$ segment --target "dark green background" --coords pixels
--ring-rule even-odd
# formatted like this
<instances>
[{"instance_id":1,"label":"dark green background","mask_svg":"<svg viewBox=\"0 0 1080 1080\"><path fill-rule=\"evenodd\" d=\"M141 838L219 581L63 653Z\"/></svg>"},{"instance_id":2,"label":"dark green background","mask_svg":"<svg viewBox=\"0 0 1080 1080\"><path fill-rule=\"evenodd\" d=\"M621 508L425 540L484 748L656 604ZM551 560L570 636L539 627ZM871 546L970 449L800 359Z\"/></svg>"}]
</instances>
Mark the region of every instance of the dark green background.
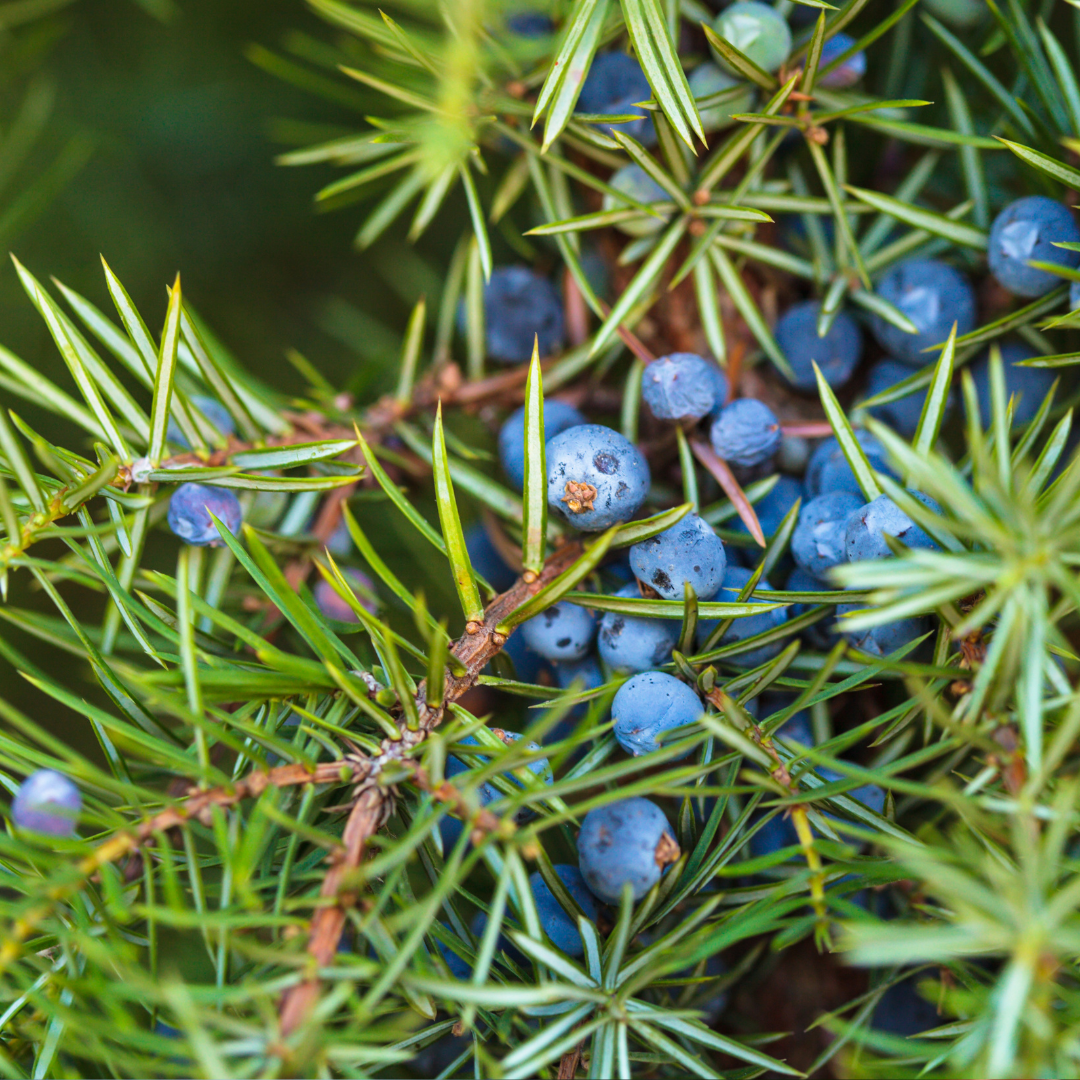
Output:
<instances>
[{"instance_id":1,"label":"dark green background","mask_svg":"<svg viewBox=\"0 0 1080 1080\"><path fill-rule=\"evenodd\" d=\"M166 285L179 270L185 294L245 366L279 388L300 393L304 384L284 354L296 347L336 384L360 390L365 399L387 384L408 310L422 292L439 288L436 272L399 238L385 240L377 250L360 254L351 246L364 206L317 214L312 195L338 173L330 167L282 168L273 157L291 146L282 139L282 118L291 124L293 145L303 141L295 122L311 125L307 140L360 127L362 112L304 92L261 69L244 54L252 44L280 52L297 34L332 42L335 33L299 0L180 0L176 18L162 24L132 0L76 0L62 11L0 40L0 58L29 55L27 75L0 79L0 125L6 128L33 77L53 83L57 101L44 135L0 202L0 209L35 183L72 137L88 136L93 148L88 162L44 211L5 243L43 283L53 274L112 314L98 256L105 256L154 330L164 318ZM74 393L69 374L9 262L0 263L0 343ZM93 745L84 721L36 693L0 658L1 696L85 751ZM0 392L0 401L55 441L88 450L78 433L43 411ZM1 622L0 633L48 671L64 671L71 658ZM52 609L22 572L11 576L10 606ZM98 620L103 606L84 590L66 590L85 618ZM102 701L88 669L74 680L79 694ZM63 554L59 543L46 543L35 552L47 558ZM332 82L347 88L346 78L327 72Z\"/></svg>"}]
</instances>

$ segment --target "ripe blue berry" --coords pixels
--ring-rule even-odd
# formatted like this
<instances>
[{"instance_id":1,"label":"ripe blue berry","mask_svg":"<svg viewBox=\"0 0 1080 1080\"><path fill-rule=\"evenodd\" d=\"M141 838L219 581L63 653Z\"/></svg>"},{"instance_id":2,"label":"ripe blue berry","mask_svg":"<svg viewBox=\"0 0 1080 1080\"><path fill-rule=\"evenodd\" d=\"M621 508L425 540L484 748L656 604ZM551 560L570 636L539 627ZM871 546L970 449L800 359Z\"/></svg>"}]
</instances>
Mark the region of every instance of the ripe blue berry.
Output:
<instances>
[{"instance_id":1,"label":"ripe blue berry","mask_svg":"<svg viewBox=\"0 0 1080 1080\"><path fill-rule=\"evenodd\" d=\"M520 491L524 488L525 470L525 443L524 428L525 408L521 407L510 415L501 427L498 438L498 455L504 472L516 490ZM587 423L586 418L574 407L558 400L544 400L544 426L545 442L569 428Z\"/></svg>"},{"instance_id":2,"label":"ripe blue berry","mask_svg":"<svg viewBox=\"0 0 1080 1080\"><path fill-rule=\"evenodd\" d=\"M465 535L466 548L474 570L487 580L496 591L505 592L514 584L518 575L512 567L508 565L488 534L487 530L482 523L477 523L468 529Z\"/></svg>"},{"instance_id":3,"label":"ripe blue berry","mask_svg":"<svg viewBox=\"0 0 1080 1080\"><path fill-rule=\"evenodd\" d=\"M672 729L697 722L704 712L701 702L694 690L673 676L657 671L648 671L633 676L622 685L615 695L612 705L615 737L623 749L634 756L640 756L661 749L657 737ZM689 746L679 757L685 756L692 750ZM664 746L671 746L671 740L666 740Z\"/></svg>"},{"instance_id":4,"label":"ripe blue berry","mask_svg":"<svg viewBox=\"0 0 1080 1080\"><path fill-rule=\"evenodd\" d=\"M521 634L512 634L504 646L502 651L513 663L516 680L535 685L541 683L543 674L550 671L549 664L529 648Z\"/></svg>"},{"instance_id":5,"label":"ripe blue berry","mask_svg":"<svg viewBox=\"0 0 1080 1080\"><path fill-rule=\"evenodd\" d=\"M863 610L865 606L853 603L837 605L837 628L848 640L853 647L874 656L884 657L925 634L930 629L929 620L923 617L911 617L861 630L853 631L845 630L843 616L852 612Z\"/></svg>"},{"instance_id":6,"label":"ripe blue berry","mask_svg":"<svg viewBox=\"0 0 1080 1080\"><path fill-rule=\"evenodd\" d=\"M561 905L544 881L539 872L535 872L528 878L541 925L553 945L571 957L578 957L584 955L584 947L577 925L577 915L568 913ZM555 864L554 870L571 896L589 920L595 922L599 914L599 905L587 886L578 868L569 864Z\"/></svg>"},{"instance_id":7,"label":"ripe blue berry","mask_svg":"<svg viewBox=\"0 0 1080 1080\"><path fill-rule=\"evenodd\" d=\"M860 494L861 489L837 439L833 437L825 440L815 449L808 463L804 483L807 497L812 497L836 491L847 491ZM875 437L863 429L855 429L856 438L874 470L896 478L896 474L888 464L884 449Z\"/></svg>"},{"instance_id":8,"label":"ripe blue berry","mask_svg":"<svg viewBox=\"0 0 1080 1080\"><path fill-rule=\"evenodd\" d=\"M630 164L619 169L609 178L608 185L638 203L648 206L655 203L671 202L671 195L637 164ZM658 231L666 224L669 215L663 216L643 216L638 219L620 222L615 226L619 231L632 236L645 236ZM606 191L601 205L604 211L628 209L635 209L631 204Z\"/></svg>"},{"instance_id":9,"label":"ripe blue berry","mask_svg":"<svg viewBox=\"0 0 1080 1080\"><path fill-rule=\"evenodd\" d=\"M593 656L588 656L580 660L556 663L554 667L557 685L564 691L578 683L579 692L595 689L606 682L603 671L597 659Z\"/></svg>"},{"instance_id":10,"label":"ripe blue berry","mask_svg":"<svg viewBox=\"0 0 1080 1080\"><path fill-rule=\"evenodd\" d=\"M440 954L451 974L456 979L463 982L472 978L473 966L465 957L461 956L448 944L435 937L436 944ZM439 923L449 932L453 932L446 922Z\"/></svg>"},{"instance_id":11,"label":"ripe blue berry","mask_svg":"<svg viewBox=\"0 0 1080 1080\"><path fill-rule=\"evenodd\" d=\"M845 537L846 520L849 514L863 506L862 497L846 491L832 491L812 499L801 508L798 522L792 536L791 549L792 555L799 567L816 577L822 577L830 568L843 562L846 556Z\"/></svg>"},{"instance_id":12,"label":"ripe blue berry","mask_svg":"<svg viewBox=\"0 0 1080 1080\"><path fill-rule=\"evenodd\" d=\"M726 405L712 425L710 436L714 451L732 467L749 468L765 463L774 455L780 444L781 434L779 422L772 410L762 402L751 398L741 398Z\"/></svg>"},{"instance_id":13,"label":"ripe blue berry","mask_svg":"<svg viewBox=\"0 0 1080 1080\"><path fill-rule=\"evenodd\" d=\"M589 656L581 660L554 664L555 679L559 688L565 691L573 689L577 693L593 690L603 685L607 681L599 662L594 656ZM544 741L550 744L566 738L573 733L576 722L585 716L592 702L581 702L571 707L568 713L549 730Z\"/></svg>"},{"instance_id":14,"label":"ripe blue berry","mask_svg":"<svg viewBox=\"0 0 1080 1080\"><path fill-rule=\"evenodd\" d=\"M776 72L787 58L791 50L792 40L790 29L785 19L770 6L757 0L738 0L717 16L713 24L717 35L733 45L749 59L769 73ZM714 49L714 55L722 68L727 68L726 62Z\"/></svg>"},{"instance_id":15,"label":"ripe blue berry","mask_svg":"<svg viewBox=\"0 0 1080 1080\"><path fill-rule=\"evenodd\" d=\"M768 537L774 534L791 508L804 494L802 483L794 477L781 475L772 489L754 503L754 508L763 532ZM749 533L741 518L737 518L730 526L736 532Z\"/></svg>"},{"instance_id":16,"label":"ripe blue berry","mask_svg":"<svg viewBox=\"0 0 1080 1080\"><path fill-rule=\"evenodd\" d=\"M1037 297L1053 289L1061 280L1053 274L1026 264L1033 260L1074 268L1080 265L1080 251L1070 251L1053 245L1060 242L1080 242L1080 230L1069 207L1048 197L1035 195L1016 200L999 213L992 225L989 240L989 263L991 271L1004 288L1022 297Z\"/></svg>"},{"instance_id":17,"label":"ripe blue berry","mask_svg":"<svg viewBox=\"0 0 1080 1080\"><path fill-rule=\"evenodd\" d=\"M584 424L567 430L548 441L546 449L548 472L548 506L561 518L582 531L598 531L630 519L638 511L646 497L651 479L648 463L638 449L618 432L600 425Z\"/></svg>"},{"instance_id":18,"label":"ripe blue berry","mask_svg":"<svg viewBox=\"0 0 1080 1080\"><path fill-rule=\"evenodd\" d=\"M1021 341L1011 341L1000 346L1007 400L1011 396L1014 400L1013 424L1018 426L1025 424L1034 418L1051 387L1055 378L1053 369L1015 366L1021 361L1031 359L1040 354ZM982 424L988 426L992 417L992 399L990 379L990 349L988 348L969 368L975 385Z\"/></svg>"},{"instance_id":19,"label":"ripe blue berry","mask_svg":"<svg viewBox=\"0 0 1080 1080\"><path fill-rule=\"evenodd\" d=\"M772 854L786 847L799 844L798 834L789 816L782 812L774 817L751 838L750 845L752 854L756 857ZM844 796L852 798L878 814L884 809L885 792L879 785L868 784L843 792ZM817 771L824 782L831 783L845 778L843 774L826 767L819 767ZM833 821L845 820L830 812L824 811L824 816Z\"/></svg>"},{"instance_id":20,"label":"ripe blue berry","mask_svg":"<svg viewBox=\"0 0 1080 1080\"><path fill-rule=\"evenodd\" d=\"M925 387L893 401L871 407L869 413L890 426L899 434L910 439L916 434L927 392ZM867 397L872 397L889 389L912 375L912 368L896 360L884 358L870 368L866 390ZM946 420L954 407L956 400L956 393L951 389L946 402Z\"/></svg>"},{"instance_id":21,"label":"ripe blue berry","mask_svg":"<svg viewBox=\"0 0 1080 1080\"><path fill-rule=\"evenodd\" d=\"M708 375L714 389L714 405L709 415L714 420L718 417L727 403L730 388L726 373L714 362L708 362Z\"/></svg>"},{"instance_id":22,"label":"ripe blue berry","mask_svg":"<svg viewBox=\"0 0 1080 1080\"><path fill-rule=\"evenodd\" d=\"M74 835L82 806L81 793L74 783L64 775L52 769L40 769L29 775L19 787L11 805L12 821L19 828L53 838L68 838Z\"/></svg>"},{"instance_id":23,"label":"ripe blue berry","mask_svg":"<svg viewBox=\"0 0 1080 1080\"><path fill-rule=\"evenodd\" d=\"M692 353L677 353L659 359L645 367L642 373L642 397L656 418L669 420L700 419L712 411L716 403L716 369L703 358Z\"/></svg>"},{"instance_id":24,"label":"ripe blue berry","mask_svg":"<svg viewBox=\"0 0 1080 1080\"><path fill-rule=\"evenodd\" d=\"M871 1025L873 1030L908 1039L942 1026L948 1018L940 1014L936 1005L921 996L911 978L887 987L872 1012Z\"/></svg>"},{"instance_id":25,"label":"ripe blue berry","mask_svg":"<svg viewBox=\"0 0 1080 1080\"><path fill-rule=\"evenodd\" d=\"M816 85L827 88L844 88L852 86L866 74L867 62L865 52L859 51L851 56L829 74L816 80ZM855 40L845 33L838 33L824 42L819 64L819 70L831 63L855 44Z\"/></svg>"},{"instance_id":26,"label":"ripe blue berry","mask_svg":"<svg viewBox=\"0 0 1080 1080\"><path fill-rule=\"evenodd\" d=\"M959 337L974 329L976 321L976 300L974 291L967 277L948 264L936 260L910 259L895 265L877 283L877 294L898 308L919 329L916 334L907 333L875 314L872 321L874 333L881 346L896 359L915 367L921 367L935 360L937 356L922 351L946 341L955 322Z\"/></svg>"},{"instance_id":27,"label":"ripe blue berry","mask_svg":"<svg viewBox=\"0 0 1080 1080\"><path fill-rule=\"evenodd\" d=\"M1070 287L1069 298L1069 308L1072 313L1080 308L1080 281L1073 281Z\"/></svg>"},{"instance_id":28,"label":"ripe blue berry","mask_svg":"<svg viewBox=\"0 0 1080 1080\"><path fill-rule=\"evenodd\" d=\"M781 626L788 618L785 608L774 608L757 615L735 618L730 627L714 647L723 647L738 643ZM767 662L776 656L784 646L783 641L776 641L725 658L725 662L740 667L751 668ZM751 570L738 566L730 566L725 577L723 587L715 599L719 602L734 603L738 601L738 595L754 574ZM703 620L698 622L697 637L702 647L722 620ZM771 590L770 584L763 578L758 581L757 590ZM747 603L768 603L757 599L751 593Z\"/></svg>"},{"instance_id":29,"label":"ripe blue berry","mask_svg":"<svg viewBox=\"0 0 1080 1080\"><path fill-rule=\"evenodd\" d=\"M601 621L598 637L598 650L602 659L615 671L647 672L669 661L679 637L680 627L678 620L636 617L607 611ZM615 596L641 598L641 591L634 582L616 591Z\"/></svg>"},{"instance_id":30,"label":"ripe blue berry","mask_svg":"<svg viewBox=\"0 0 1080 1080\"><path fill-rule=\"evenodd\" d=\"M831 614L807 628L802 634L811 647L824 651L830 649L836 641L835 616ZM822 581L799 566L789 576L786 586L787 591L814 593L833 591L834 586ZM793 605L789 610L791 619L795 619L817 605L812 602Z\"/></svg>"},{"instance_id":31,"label":"ripe blue berry","mask_svg":"<svg viewBox=\"0 0 1080 1080\"><path fill-rule=\"evenodd\" d=\"M550 17L542 12L531 12L527 11L510 15L506 20L506 27L513 33L524 38L538 38L554 33L554 25Z\"/></svg>"},{"instance_id":32,"label":"ripe blue berry","mask_svg":"<svg viewBox=\"0 0 1080 1080\"><path fill-rule=\"evenodd\" d=\"M577 838L580 871L589 889L600 899L612 904L619 904L625 883L629 883L634 901L641 899L660 879L665 867L679 858L679 848L666 817L656 804L645 798L629 798L593 809L586 815Z\"/></svg>"},{"instance_id":33,"label":"ripe blue berry","mask_svg":"<svg viewBox=\"0 0 1080 1080\"><path fill-rule=\"evenodd\" d=\"M231 415L225 407L215 399L204 395L192 395L190 400L210 423L222 436L227 437L235 434L235 423ZM181 431L175 420L170 418L167 428L167 440L186 450L191 450L190 443Z\"/></svg>"},{"instance_id":34,"label":"ripe blue berry","mask_svg":"<svg viewBox=\"0 0 1080 1080\"><path fill-rule=\"evenodd\" d=\"M598 125L607 133L618 130L648 146L656 145L657 137L651 115L633 107L636 103L651 100L652 90L637 60L623 52L611 52L595 56L580 92L575 112L600 115L634 115L641 118L627 123Z\"/></svg>"},{"instance_id":35,"label":"ripe blue berry","mask_svg":"<svg viewBox=\"0 0 1080 1080\"><path fill-rule=\"evenodd\" d=\"M474 791L481 807L489 808L495 813L499 813L499 801L504 798L503 793L491 782L485 781L475 787ZM440 821L439 826L446 854L457 842L466 824L456 818L445 816ZM542 783L550 785L553 781L552 771L547 758L538 758L529 762L527 767ZM447 758L444 772L446 779L451 780L470 772L472 767L457 757L451 756ZM491 757L495 751L482 745L471 734L460 741L460 745L477 748L469 751L480 757ZM523 737L520 733L493 728L492 732L508 747ZM514 813L514 821L520 824L532 817L532 811L527 807L521 807ZM511 771L502 775L515 786L520 788L522 784ZM537 743L529 742L526 747L530 752L541 750Z\"/></svg>"},{"instance_id":36,"label":"ripe blue berry","mask_svg":"<svg viewBox=\"0 0 1080 1080\"><path fill-rule=\"evenodd\" d=\"M887 558L892 554L884 538L886 534L894 537L910 548L937 549L936 542L884 493L864 506L854 511L847 517L844 527L844 543L848 562ZM940 513L940 508L934 500L919 491L909 491L913 497L936 513Z\"/></svg>"},{"instance_id":37,"label":"ripe blue berry","mask_svg":"<svg viewBox=\"0 0 1080 1080\"><path fill-rule=\"evenodd\" d=\"M689 582L699 599L708 600L714 596L723 582L727 562L723 543L709 524L692 512L660 534L634 545L630 551L630 564L637 578L655 590L663 599L680 600L685 597L685 583Z\"/></svg>"},{"instance_id":38,"label":"ripe blue berry","mask_svg":"<svg viewBox=\"0 0 1080 1080\"><path fill-rule=\"evenodd\" d=\"M596 621L592 612L568 601L562 600L522 624L520 631L526 643L534 652L551 661L569 661L582 659L590 650L597 633Z\"/></svg>"},{"instance_id":39,"label":"ripe blue berry","mask_svg":"<svg viewBox=\"0 0 1080 1080\"><path fill-rule=\"evenodd\" d=\"M817 322L821 307L819 301L807 301L791 306L778 321L775 330L776 341L793 371L791 383L797 390L807 393L816 393L817 383L813 367L814 361L831 387L840 388L849 381L861 357L863 346L862 332L853 318L842 311L837 315L825 337L818 337Z\"/></svg>"},{"instance_id":40,"label":"ripe blue berry","mask_svg":"<svg viewBox=\"0 0 1080 1080\"><path fill-rule=\"evenodd\" d=\"M328 618L347 623L359 623L359 618L349 604L339 596L329 581L320 577L312 591L316 605L321 613ZM362 608L372 614L376 611L376 605L373 599L375 588L370 578L360 570L349 567L342 569L342 574L349 582Z\"/></svg>"},{"instance_id":41,"label":"ripe blue berry","mask_svg":"<svg viewBox=\"0 0 1080 1080\"><path fill-rule=\"evenodd\" d=\"M505 933L500 933L496 941L496 950L505 954L516 963L527 965L528 961ZM470 922L470 929L474 938L479 942L483 936L489 923L489 914L481 910L476 912ZM519 928L516 923L510 922L504 914L503 926L509 923L515 929Z\"/></svg>"},{"instance_id":42,"label":"ripe blue berry","mask_svg":"<svg viewBox=\"0 0 1080 1080\"><path fill-rule=\"evenodd\" d=\"M508 365L526 363L531 359L535 334L541 357L559 351L564 341L564 319L562 302L556 289L548 279L523 266L504 266L495 269L483 290L483 299L487 357L494 362ZM465 327L464 304L459 308L459 326Z\"/></svg>"},{"instance_id":43,"label":"ripe blue berry","mask_svg":"<svg viewBox=\"0 0 1080 1080\"><path fill-rule=\"evenodd\" d=\"M171 531L186 543L193 546L221 546L223 542L220 537L217 526L209 515L214 514L229 532L235 535L239 530L242 519L242 511L237 497L230 489L194 483L185 483L178 486L171 496L167 518Z\"/></svg>"},{"instance_id":44,"label":"ripe blue berry","mask_svg":"<svg viewBox=\"0 0 1080 1080\"><path fill-rule=\"evenodd\" d=\"M697 99L703 130L707 132L719 131L734 123L732 116L750 111L753 100L753 89L714 64L706 62L699 65L688 75L688 84L692 95ZM737 86L743 87L743 92L728 98L720 104L702 107L700 101Z\"/></svg>"}]
</instances>

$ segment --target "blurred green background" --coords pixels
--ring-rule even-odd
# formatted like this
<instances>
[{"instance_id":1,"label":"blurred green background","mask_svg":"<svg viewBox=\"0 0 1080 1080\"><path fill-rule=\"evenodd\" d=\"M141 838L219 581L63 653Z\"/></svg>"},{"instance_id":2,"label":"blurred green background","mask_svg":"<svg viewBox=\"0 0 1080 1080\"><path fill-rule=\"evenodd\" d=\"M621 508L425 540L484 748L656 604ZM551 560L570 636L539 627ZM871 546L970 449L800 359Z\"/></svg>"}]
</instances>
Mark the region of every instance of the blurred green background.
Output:
<instances>
[{"instance_id":1,"label":"blurred green background","mask_svg":"<svg viewBox=\"0 0 1080 1080\"><path fill-rule=\"evenodd\" d=\"M277 117L308 124L296 138L356 128L362 110L309 95L260 69L244 53L251 45L274 47L305 34L326 40L327 28L298 0L180 0L175 18L163 24L130 0L77 0L54 16L14 31L25 54L31 39L43 50L55 39L35 78L53 84L57 98L45 132L15 187L33 183L73 136L89 137L90 159L34 222L3 242L41 279L54 275L108 309L98 255L105 255L152 326L164 316L165 284L180 270L186 294L241 360L281 387L299 390L302 383L283 356L288 346L300 349L335 381L348 382L360 359L377 361L396 351L400 309L415 299L409 279L396 281L397 293L369 272L370 260L351 250L359 212L316 213L311 196L333 173L276 167L272 158L284 149ZM9 265L0 272L1 343L53 375L61 363ZM6 86L2 123L9 123L27 82ZM338 86L361 103L363 97L337 78Z\"/></svg>"},{"instance_id":2,"label":"blurred green background","mask_svg":"<svg viewBox=\"0 0 1080 1080\"><path fill-rule=\"evenodd\" d=\"M296 347L335 383L371 395L397 359L400 329L419 293L438 289L438 277L401 238L385 240L376 251L360 255L351 245L363 207L317 214L312 195L335 174L330 168L287 169L274 164L274 156L292 145L356 129L370 98L327 71L346 104L312 95L263 70L246 55L253 46L278 50L330 39L333 33L298 0L179 0L172 20L157 20L134 0L76 0L44 17L5 28L4 12L23 11L40 0L20 0L10 8L0 3L0 135L9 135L29 92L54 104L33 147L0 194L0 246L13 252L44 283L53 274L113 315L98 256L104 255L154 330L164 317L167 284L180 270L185 294L244 365L278 388L299 393L304 385L284 354ZM64 386L74 390L61 358L7 259L0 267L0 343ZM56 732L90 752L85 723L72 724L62 707L51 702L42 716L42 697L0 656L0 682L7 700ZM5 619L0 634L46 670L71 663L63 652L16 629ZM45 436L71 442L72 430L50 414L0 390L0 404L15 410ZM43 600L26 572L12 575L8 608L40 607ZM69 175L84 156L85 162L45 204L57 159L67 161ZM100 619L100 601L80 590L85 616ZM104 700L88 669L79 691L94 700ZM51 544L40 554L58 558L64 550ZM393 282L387 283L371 269L376 261ZM8 170L0 159L0 185Z\"/></svg>"}]
</instances>

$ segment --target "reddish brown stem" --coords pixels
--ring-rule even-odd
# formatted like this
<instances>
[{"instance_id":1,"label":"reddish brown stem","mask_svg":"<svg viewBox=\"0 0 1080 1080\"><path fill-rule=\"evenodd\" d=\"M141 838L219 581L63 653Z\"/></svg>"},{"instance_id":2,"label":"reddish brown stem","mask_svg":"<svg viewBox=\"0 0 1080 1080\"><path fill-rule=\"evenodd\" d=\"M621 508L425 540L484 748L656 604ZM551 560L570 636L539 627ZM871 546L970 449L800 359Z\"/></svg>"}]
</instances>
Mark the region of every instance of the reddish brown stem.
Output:
<instances>
[{"instance_id":1,"label":"reddish brown stem","mask_svg":"<svg viewBox=\"0 0 1080 1080\"><path fill-rule=\"evenodd\" d=\"M726 462L717 455L710 446L700 440L692 439L689 444L695 456L717 481L732 502L751 535L761 547L765 547L765 538L755 511Z\"/></svg>"}]
</instances>

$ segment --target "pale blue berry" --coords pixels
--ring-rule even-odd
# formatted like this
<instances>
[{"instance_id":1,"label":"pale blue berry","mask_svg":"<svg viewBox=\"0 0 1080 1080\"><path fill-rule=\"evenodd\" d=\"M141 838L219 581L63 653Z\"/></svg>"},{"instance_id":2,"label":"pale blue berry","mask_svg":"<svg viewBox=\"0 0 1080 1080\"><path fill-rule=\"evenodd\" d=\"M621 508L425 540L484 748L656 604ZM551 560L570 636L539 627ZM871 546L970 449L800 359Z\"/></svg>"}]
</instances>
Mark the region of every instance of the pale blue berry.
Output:
<instances>
[{"instance_id":1,"label":"pale blue berry","mask_svg":"<svg viewBox=\"0 0 1080 1080\"><path fill-rule=\"evenodd\" d=\"M625 884L629 884L634 901L641 899L660 879L665 867L678 858L679 848L663 810L650 800L634 797L598 807L586 814L577 838L580 871L588 887L597 897L611 904L619 904Z\"/></svg>"},{"instance_id":2,"label":"pale blue berry","mask_svg":"<svg viewBox=\"0 0 1080 1080\"><path fill-rule=\"evenodd\" d=\"M648 671L633 676L618 689L612 704L615 737L623 748L634 757L656 752L661 746L658 737L673 729L696 723L704 712L701 702L694 690L673 676L657 671ZM691 752L692 747L688 747L677 757L682 757ZM672 741L666 740L665 745L670 746Z\"/></svg>"},{"instance_id":3,"label":"pale blue berry","mask_svg":"<svg viewBox=\"0 0 1080 1080\"><path fill-rule=\"evenodd\" d=\"M598 651L609 667L617 671L641 672L650 670L668 662L679 638L680 620L637 617L614 612L606 612L601 621L598 637ZM637 584L633 582L617 590L615 596L640 599L641 593Z\"/></svg>"},{"instance_id":4,"label":"pale blue berry","mask_svg":"<svg viewBox=\"0 0 1080 1080\"><path fill-rule=\"evenodd\" d=\"M578 957L584 955L584 946L577 924L577 915L566 912L537 871L529 879L538 916L543 930L556 947L571 957ZM588 919L595 922L599 914L599 906L577 867L567 864L555 864L554 870L566 889Z\"/></svg>"},{"instance_id":5,"label":"pale blue berry","mask_svg":"<svg viewBox=\"0 0 1080 1080\"><path fill-rule=\"evenodd\" d=\"M732 402L725 407L713 423L710 434L712 445L717 455L732 466L746 469L763 464L773 457L780 445L781 433L779 421L769 407L756 399L742 398Z\"/></svg>"},{"instance_id":6,"label":"pale blue berry","mask_svg":"<svg viewBox=\"0 0 1080 1080\"><path fill-rule=\"evenodd\" d=\"M1055 246L1059 242L1080 243L1080 230L1069 207L1045 196L1035 195L1016 200L999 213L992 225L989 240L989 263L991 271L1004 288L1022 297L1037 297L1049 291L1061 282L1053 273L1027 265L1034 260L1074 268L1080 265L1080 251L1072 251Z\"/></svg>"},{"instance_id":7,"label":"pale blue berry","mask_svg":"<svg viewBox=\"0 0 1080 1080\"><path fill-rule=\"evenodd\" d=\"M499 460L504 472L516 490L520 491L524 488L525 472L525 439L524 430L525 408L521 407L510 415L500 429L498 440ZM544 401L544 426L545 442L571 427L586 424L587 420L575 407L558 400L553 399Z\"/></svg>"},{"instance_id":8,"label":"pale blue berry","mask_svg":"<svg viewBox=\"0 0 1080 1080\"><path fill-rule=\"evenodd\" d=\"M685 598L685 585L688 581L701 601L711 599L723 584L727 561L723 543L709 524L697 515L691 513L662 533L634 545L630 551L630 563L636 577L657 592L662 599L679 600Z\"/></svg>"},{"instance_id":9,"label":"pale blue berry","mask_svg":"<svg viewBox=\"0 0 1080 1080\"><path fill-rule=\"evenodd\" d=\"M569 601L558 602L522 624L520 631L528 647L546 659L553 661L569 661L580 660L589 653L597 632L596 620L592 612Z\"/></svg>"},{"instance_id":10,"label":"pale blue berry","mask_svg":"<svg viewBox=\"0 0 1080 1080\"><path fill-rule=\"evenodd\" d=\"M796 564L808 573L820 578L832 567L846 560L845 535L846 522L849 515L863 506L863 498L849 491L832 491L812 499L801 507L798 521L792 536L791 551Z\"/></svg>"},{"instance_id":11,"label":"pale blue berry","mask_svg":"<svg viewBox=\"0 0 1080 1080\"><path fill-rule=\"evenodd\" d=\"M239 531L242 520L242 511L237 497L230 489L194 483L185 483L177 486L170 499L167 520L172 532L189 545L196 546L221 546L223 542L216 525L210 516L212 512L233 536Z\"/></svg>"},{"instance_id":12,"label":"pale blue berry","mask_svg":"<svg viewBox=\"0 0 1080 1080\"><path fill-rule=\"evenodd\" d=\"M570 428L550 440L546 447L549 507L561 518L581 531L598 531L631 519L645 501L651 477L648 464L640 451L621 434L605 426L586 424Z\"/></svg>"},{"instance_id":13,"label":"pale blue berry","mask_svg":"<svg viewBox=\"0 0 1080 1080\"><path fill-rule=\"evenodd\" d=\"M642 397L656 418L670 420L699 419L710 413L716 404L717 369L702 357L689 353L676 353L659 359L646 366L642 372Z\"/></svg>"},{"instance_id":14,"label":"pale blue berry","mask_svg":"<svg viewBox=\"0 0 1080 1080\"><path fill-rule=\"evenodd\" d=\"M12 820L17 827L28 831L55 838L68 838L74 835L82 806L81 792L68 777L52 769L40 769L29 775L19 787L11 806Z\"/></svg>"}]
</instances>

